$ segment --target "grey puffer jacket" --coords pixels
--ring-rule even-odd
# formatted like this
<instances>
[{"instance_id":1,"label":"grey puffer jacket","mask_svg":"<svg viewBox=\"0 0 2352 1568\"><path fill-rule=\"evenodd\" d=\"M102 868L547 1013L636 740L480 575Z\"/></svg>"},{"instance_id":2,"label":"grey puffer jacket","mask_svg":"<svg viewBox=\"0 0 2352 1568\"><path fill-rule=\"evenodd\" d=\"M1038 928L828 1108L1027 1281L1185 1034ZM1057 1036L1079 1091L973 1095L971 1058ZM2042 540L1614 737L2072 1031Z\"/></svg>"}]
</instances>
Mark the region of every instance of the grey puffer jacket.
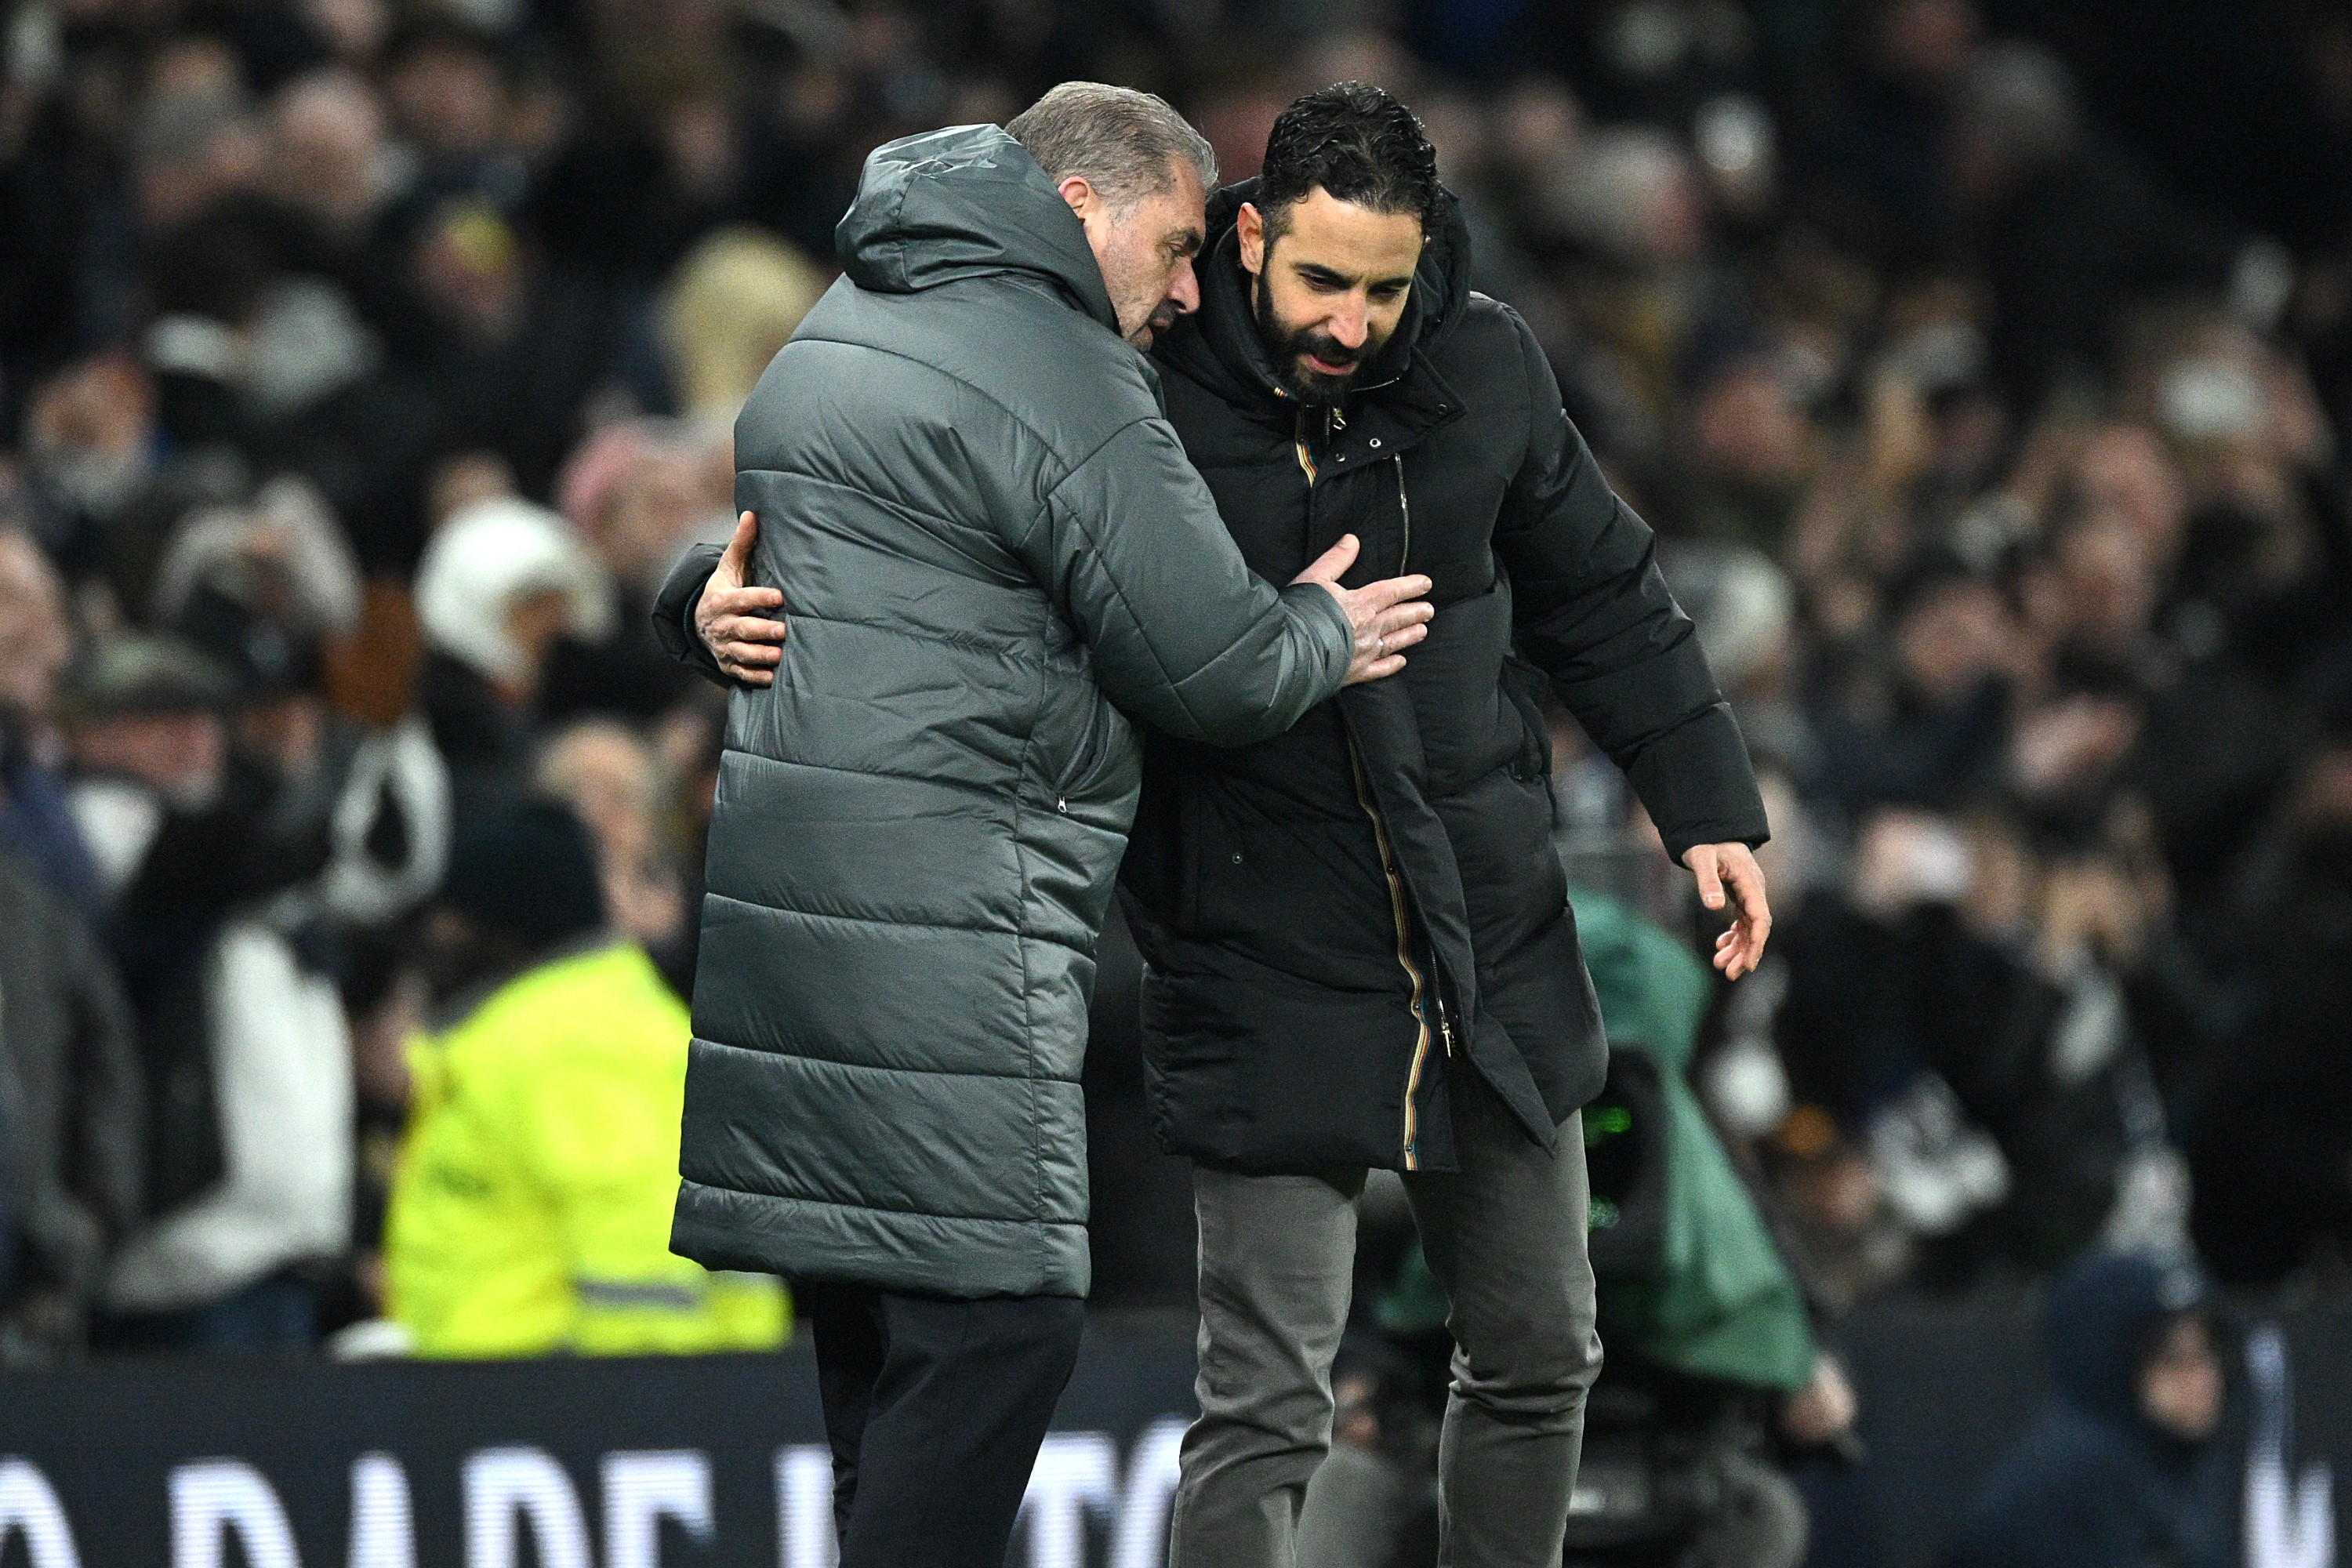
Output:
<instances>
[{"instance_id":1,"label":"grey puffer jacket","mask_svg":"<svg viewBox=\"0 0 2352 1568\"><path fill-rule=\"evenodd\" d=\"M845 271L765 374L737 425L738 503L760 517L755 579L788 584L791 633L774 686L733 692L710 842L673 1248L709 1265L960 1296L1086 1293L1086 1136L1079 1080L1096 942L1137 803L1140 758L1129 717L1193 741L1242 745L1278 733L1339 687L1349 658L1347 617L1320 587L1277 592L1250 574L1162 412L1155 373L1124 340L1082 226L1025 152L994 127L961 127L876 151L836 237ZM675 649L693 646L688 617L713 559L683 562L656 607L656 628Z\"/></svg>"}]
</instances>

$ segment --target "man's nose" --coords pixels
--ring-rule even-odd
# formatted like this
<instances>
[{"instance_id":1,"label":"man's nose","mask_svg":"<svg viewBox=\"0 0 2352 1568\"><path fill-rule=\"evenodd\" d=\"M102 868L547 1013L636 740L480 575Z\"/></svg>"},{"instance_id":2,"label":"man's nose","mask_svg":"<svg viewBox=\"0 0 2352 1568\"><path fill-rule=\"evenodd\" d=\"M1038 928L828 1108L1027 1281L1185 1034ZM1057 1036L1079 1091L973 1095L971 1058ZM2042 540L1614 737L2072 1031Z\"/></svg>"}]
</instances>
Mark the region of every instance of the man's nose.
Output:
<instances>
[{"instance_id":1,"label":"man's nose","mask_svg":"<svg viewBox=\"0 0 2352 1568\"><path fill-rule=\"evenodd\" d=\"M1168 297L1180 314L1191 314L1200 307L1200 294L1197 278L1191 258L1186 258L1179 263L1171 279Z\"/></svg>"},{"instance_id":2,"label":"man's nose","mask_svg":"<svg viewBox=\"0 0 2352 1568\"><path fill-rule=\"evenodd\" d=\"M1341 346L1352 350L1360 348L1368 337L1368 313L1361 304L1352 301L1337 310L1329 320L1329 330L1332 336Z\"/></svg>"}]
</instances>

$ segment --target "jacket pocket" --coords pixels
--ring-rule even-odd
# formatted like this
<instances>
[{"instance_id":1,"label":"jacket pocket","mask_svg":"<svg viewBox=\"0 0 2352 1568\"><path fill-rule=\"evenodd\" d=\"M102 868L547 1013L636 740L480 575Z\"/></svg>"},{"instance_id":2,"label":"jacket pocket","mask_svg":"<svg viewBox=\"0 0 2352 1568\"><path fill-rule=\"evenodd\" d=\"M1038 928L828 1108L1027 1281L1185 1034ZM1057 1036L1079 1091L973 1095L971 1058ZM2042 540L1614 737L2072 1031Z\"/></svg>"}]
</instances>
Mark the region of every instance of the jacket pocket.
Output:
<instances>
[{"instance_id":1,"label":"jacket pocket","mask_svg":"<svg viewBox=\"0 0 2352 1568\"><path fill-rule=\"evenodd\" d=\"M1543 714L1544 675L1535 666L1515 654L1507 658L1500 676L1503 693L1520 719L1523 731L1520 748L1510 765L1513 776L1524 781L1549 777L1551 770L1551 752L1549 731Z\"/></svg>"},{"instance_id":2,"label":"jacket pocket","mask_svg":"<svg viewBox=\"0 0 2352 1568\"><path fill-rule=\"evenodd\" d=\"M1129 745L1131 732L1125 719L1099 694L1089 693L1082 727L1062 764L1051 776L1051 805L1066 815L1083 804L1100 804L1108 776L1117 772L1120 749Z\"/></svg>"}]
</instances>

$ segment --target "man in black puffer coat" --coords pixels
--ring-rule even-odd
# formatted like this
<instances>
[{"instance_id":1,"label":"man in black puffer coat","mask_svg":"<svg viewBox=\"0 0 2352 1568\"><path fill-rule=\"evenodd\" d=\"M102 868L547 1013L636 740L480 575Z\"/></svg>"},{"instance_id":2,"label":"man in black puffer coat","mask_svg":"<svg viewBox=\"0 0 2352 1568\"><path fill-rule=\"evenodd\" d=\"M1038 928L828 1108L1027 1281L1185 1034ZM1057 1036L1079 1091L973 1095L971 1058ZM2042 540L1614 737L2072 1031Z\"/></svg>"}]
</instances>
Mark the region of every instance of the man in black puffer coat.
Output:
<instances>
[{"instance_id":1,"label":"man in black puffer coat","mask_svg":"<svg viewBox=\"0 0 2352 1568\"><path fill-rule=\"evenodd\" d=\"M1468 289L1468 238L1414 117L1379 89L1346 83L1294 102L1275 127L1261 179L1212 199L1199 309L1158 345L1171 416L1250 566L1280 583L1342 533L1363 541L1358 573L1427 574L1436 616L1400 677L1321 704L1282 737L1222 752L1159 732L1147 737L1144 793L1121 883L1144 960L1145 1039L1158 1126L1168 1148L1193 1157L1201 1238L1201 1418L1185 1440L1172 1568L1255 1568L1290 1562L1297 1506L1329 1435L1328 1369L1349 1300L1356 1194L1369 1166L1402 1170L1458 1347L1442 1460L1446 1564L1557 1564L1589 1382L1596 1367L1581 1140L1558 1130L1603 1082L1606 1047L1550 839L1546 685L1628 774L1672 852L1715 902L1729 882L1739 910L1717 960L1734 977L1752 967L1769 920L1750 848L1768 829L1738 728L1653 561L1650 530L1612 494L1563 410L1547 358L1516 313Z\"/></svg>"},{"instance_id":2,"label":"man in black puffer coat","mask_svg":"<svg viewBox=\"0 0 2352 1568\"><path fill-rule=\"evenodd\" d=\"M1673 854L1694 870L1709 907L1735 906L1716 963L1734 978L1754 967L1770 922L1751 849L1768 829L1737 726L1654 563L1649 529L1612 494L1563 411L1547 360L1517 314L1468 289L1468 240L1417 121L1378 89L1348 83L1304 97L1277 121L1261 178L1211 201L1199 311L1161 336L1157 352L1170 417L1252 569L1280 583L1345 533L1363 542L1353 581L1406 569L1432 579L1435 618L1402 675L1316 706L1288 733L1231 752L1147 731L1142 796L1120 883L1145 961L1145 1037L1155 1120L1166 1147L1193 1158L1201 1242L1201 1419L1187 1436L1173 1527L1172 1568L1256 1568L1290 1563L1300 1500L1330 1438L1329 1369L1349 1304L1356 1195L1371 1166L1403 1171L1430 1264L1449 1292L1458 1354L1443 1456L1447 1564L1557 1565L1589 1383L1597 1369L1581 1141L1559 1130L1603 1081L1606 1047L1553 850L1541 694L1548 684L1630 777Z\"/></svg>"}]
</instances>

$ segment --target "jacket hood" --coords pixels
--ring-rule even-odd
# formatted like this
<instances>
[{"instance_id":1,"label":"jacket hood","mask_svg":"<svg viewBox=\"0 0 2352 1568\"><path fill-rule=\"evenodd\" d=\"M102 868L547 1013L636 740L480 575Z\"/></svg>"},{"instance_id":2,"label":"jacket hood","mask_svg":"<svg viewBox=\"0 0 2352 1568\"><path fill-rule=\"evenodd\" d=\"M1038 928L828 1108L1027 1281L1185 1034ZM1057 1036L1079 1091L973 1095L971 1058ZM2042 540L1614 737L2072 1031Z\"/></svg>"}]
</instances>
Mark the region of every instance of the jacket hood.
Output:
<instances>
[{"instance_id":1,"label":"jacket hood","mask_svg":"<svg viewBox=\"0 0 2352 1568\"><path fill-rule=\"evenodd\" d=\"M1219 189L1208 201L1201 279L1202 301L1199 312L1161 336L1162 353L1201 380L1231 395L1244 389L1256 395L1275 395L1279 384L1272 361L1258 334L1250 303L1248 277L1239 260L1237 221L1240 205L1255 200L1260 182L1255 178ZM1386 346L1359 372L1350 395L1394 382L1411 371L1415 356L1433 346L1456 324L1471 294L1471 239L1456 197L1444 193L1444 216L1423 246L1406 311Z\"/></svg>"},{"instance_id":2,"label":"jacket hood","mask_svg":"<svg viewBox=\"0 0 2352 1568\"><path fill-rule=\"evenodd\" d=\"M953 127L887 143L868 155L856 198L835 229L836 253L847 275L860 288L885 293L913 293L966 279L1008 273L1027 273L1048 280L1077 308L1117 332L1117 316L1083 226L1032 157L1006 132L992 124Z\"/></svg>"},{"instance_id":3,"label":"jacket hood","mask_svg":"<svg viewBox=\"0 0 2352 1568\"><path fill-rule=\"evenodd\" d=\"M2140 1371L2159 1328L2173 1317L2205 1307L2209 1297L2203 1280L2192 1268L2143 1254L2103 1254L2080 1263L2053 1286L2047 1306L2046 1345L2056 1391L2068 1402L2107 1425L2150 1436L2155 1435L2140 1413L2137 1387Z\"/></svg>"}]
</instances>

